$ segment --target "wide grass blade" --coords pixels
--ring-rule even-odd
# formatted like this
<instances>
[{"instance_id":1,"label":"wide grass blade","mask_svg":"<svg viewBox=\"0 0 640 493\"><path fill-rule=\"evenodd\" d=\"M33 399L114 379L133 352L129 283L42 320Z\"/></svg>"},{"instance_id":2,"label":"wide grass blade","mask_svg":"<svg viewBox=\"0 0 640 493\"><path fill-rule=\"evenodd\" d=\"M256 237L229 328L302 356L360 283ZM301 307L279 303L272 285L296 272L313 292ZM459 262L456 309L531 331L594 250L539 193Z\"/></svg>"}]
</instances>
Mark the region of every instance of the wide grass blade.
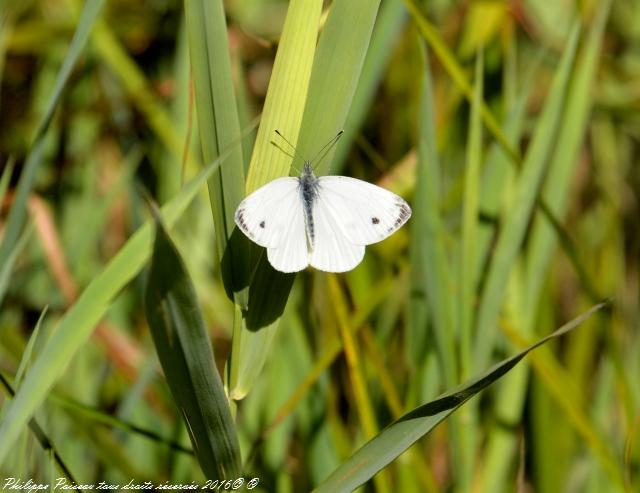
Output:
<instances>
[{"instance_id":1,"label":"wide grass blade","mask_svg":"<svg viewBox=\"0 0 640 493\"><path fill-rule=\"evenodd\" d=\"M86 288L72 307L67 311L26 377L15 398L11 403L0 426L0 464L6 458L23 427L46 397L49 390L61 376L73 356L83 345L118 293L140 270L150 255L152 235L151 224L147 223L135 233ZM175 222L198 192L199 188L225 157L225 153L203 170L186 185L177 196L163 208L163 219L168 226Z\"/></svg>"},{"instance_id":2,"label":"wide grass blade","mask_svg":"<svg viewBox=\"0 0 640 493\"><path fill-rule=\"evenodd\" d=\"M371 42L368 48L361 74L344 127L344 133L341 139L341 143L336 147L331 170L331 174L339 174L353 142L356 137L376 95L376 91L385 73L390 58L406 23L406 11L401 0L389 0L381 3L380 9L371 38Z\"/></svg>"},{"instance_id":3,"label":"wide grass blade","mask_svg":"<svg viewBox=\"0 0 640 493\"><path fill-rule=\"evenodd\" d=\"M381 0L365 0L354 2L342 0L332 3L329 14L320 38L311 76L308 99L305 108L297 148L301 156L310 159L319 151L322 146L343 129L350 109L368 49L372 32L379 6ZM325 174L330 167L336 147L342 145L339 141L317 167L319 174Z\"/></svg>"},{"instance_id":4,"label":"wide grass blade","mask_svg":"<svg viewBox=\"0 0 640 493\"><path fill-rule=\"evenodd\" d=\"M412 444L429 432L465 402L508 372L526 356L529 352L551 340L559 337L574 329L594 313L604 307L607 303L600 303L586 312L519 353L493 366L477 377L444 394L440 397L413 410L391 424L376 437L364 445L337 469L320 485L314 491L318 493L326 493L350 492L367 481L380 470L396 458Z\"/></svg>"},{"instance_id":5,"label":"wide grass blade","mask_svg":"<svg viewBox=\"0 0 640 493\"><path fill-rule=\"evenodd\" d=\"M297 138L304 109L315 51L322 4L318 1L293 0L289 6L278 50L247 177L246 192L250 193L261 186L276 178L288 175L291 164L290 158L273 145L276 129L293 142ZM236 307L234 322L232 349L228 372L230 396L234 399L242 399L246 394L262 369L295 276L283 274L274 270L267 261L264 250L254 247L253 251L259 260L249 291L249 305Z\"/></svg>"},{"instance_id":6,"label":"wide grass blade","mask_svg":"<svg viewBox=\"0 0 640 493\"><path fill-rule=\"evenodd\" d=\"M72 40L58 75L44 113L39 122L31 149L25 161L24 168L19 180L14 200L8 218L3 239L0 245L0 266L4 265L15 246L18 239L25 220L27 199L33 185L37 171L40 167L45 135L53 117L56 108L73 69L86 44L93 25L102 7L104 0L88 0L85 5Z\"/></svg>"},{"instance_id":7,"label":"wide grass blade","mask_svg":"<svg viewBox=\"0 0 640 493\"><path fill-rule=\"evenodd\" d=\"M239 139L240 127L232 75L225 14L222 0L185 0L185 8L190 54L201 148L205 163L211 162L231 143ZM214 172L208 182L209 195L215 228L217 251L220 262L223 281L228 295L243 304L247 303L247 294L244 290L249 284L248 254L249 250L248 239L236 227L234 220L235 209L244 196L244 166L241 146L234 146L224 165Z\"/></svg>"},{"instance_id":8,"label":"wide grass blade","mask_svg":"<svg viewBox=\"0 0 640 493\"><path fill-rule=\"evenodd\" d=\"M368 0L358 3L343 1L332 4L315 53L303 115L300 122L297 149L299 156L311 158L321 146L343 128L361 72L380 0ZM262 254L249 293L249 306L244 319L245 327L240 331L239 323L234 328L234 335L241 332L243 349L238 348L232 355L230 389L233 398L243 398L260 370L266 354L266 345L274 337L269 332L275 329L285 306L295 275L276 272L268 263L266 256ZM258 164L252 159L249 175L252 181L247 186L259 183L253 176L253 167ZM268 134L261 138L259 133L256 145L264 145ZM245 358L245 354L251 356L258 355L257 364ZM331 154L323 162L325 171L331 161ZM351 21L358 17L357 24ZM297 5L292 2L290 9Z\"/></svg>"},{"instance_id":9,"label":"wide grass blade","mask_svg":"<svg viewBox=\"0 0 640 493\"><path fill-rule=\"evenodd\" d=\"M185 422L197 458L207 479L234 478L240 473L240 456L238 440L223 384L216 368L211 343L198 305L196 293L184 263L155 212L156 234L145 292L145 310L150 329L159 358L172 394Z\"/></svg>"},{"instance_id":10,"label":"wide grass blade","mask_svg":"<svg viewBox=\"0 0 640 493\"><path fill-rule=\"evenodd\" d=\"M288 175L291 165L291 158L275 145L281 146L285 145L274 132L278 130L291 142L297 141L309 87L309 83L315 55L322 2L317 0L310 1L294 0L290 2L274 63L273 69L251 160L246 185L246 193L249 194L261 186L276 178ZM298 168L302 163L297 163Z\"/></svg>"},{"instance_id":11,"label":"wide grass blade","mask_svg":"<svg viewBox=\"0 0 640 493\"><path fill-rule=\"evenodd\" d=\"M538 190L547 166L547 161L556 138L556 130L561 117L567 88L578 42L580 29L577 24L572 30L565 52L556 73L542 114L539 119L529 148L519 175L514 193L513 206L506 215L502 231L498 237L488 274L485 287L481 295L480 304L477 318L473 367L476 371L486 366L490 358L496 336L496 324L503 301L503 296L511 268L521 246L529 219L535 209Z\"/></svg>"}]
</instances>

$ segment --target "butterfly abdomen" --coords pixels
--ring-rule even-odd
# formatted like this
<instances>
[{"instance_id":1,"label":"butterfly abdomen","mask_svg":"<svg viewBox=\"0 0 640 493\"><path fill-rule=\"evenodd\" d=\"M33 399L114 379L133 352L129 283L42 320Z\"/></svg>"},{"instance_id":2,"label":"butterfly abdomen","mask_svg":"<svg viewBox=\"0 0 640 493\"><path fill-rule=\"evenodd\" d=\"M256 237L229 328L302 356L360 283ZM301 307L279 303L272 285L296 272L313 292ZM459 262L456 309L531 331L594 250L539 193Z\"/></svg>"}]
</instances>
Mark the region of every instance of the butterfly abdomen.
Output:
<instances>
[{"instance_id":1,"label":"butterfly abdomen","mask_svg":"<svg viewBox=\"0 0 640 493\"><path fill-rule=\"evenodd\" d=\"M305 222L306 231L310 250L312 250L315 242L315 226L312 212L314 203L316 201L318 192L318 180L313 173L311 166L306 162L303 171L299 179L301 200L302 199Z\"/></svg>"}]
</instances>

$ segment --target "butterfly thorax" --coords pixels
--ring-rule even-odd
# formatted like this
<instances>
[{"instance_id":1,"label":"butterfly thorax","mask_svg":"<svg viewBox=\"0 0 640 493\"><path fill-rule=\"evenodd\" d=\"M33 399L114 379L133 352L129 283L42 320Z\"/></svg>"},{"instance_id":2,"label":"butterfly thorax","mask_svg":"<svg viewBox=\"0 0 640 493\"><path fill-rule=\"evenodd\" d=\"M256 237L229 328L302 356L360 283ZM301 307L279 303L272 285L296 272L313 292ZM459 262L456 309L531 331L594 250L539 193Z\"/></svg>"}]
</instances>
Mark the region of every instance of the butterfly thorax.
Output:
<instances>
[{"instance_id":1,"label":"butterfly thorax","mask_svg":"<svg viewBox=\"0 0 640 493\"><path fill-rule=\"evenodd\" d=\"M305 218L305 224L308 242L310 249L314 248L313 247L315 236L315 230L313 216L313 204L317 198L318 186L318 180L314 173L310 162L306 161L299 179L301 200L302 199Z\"/></svg>"}]
</instances>

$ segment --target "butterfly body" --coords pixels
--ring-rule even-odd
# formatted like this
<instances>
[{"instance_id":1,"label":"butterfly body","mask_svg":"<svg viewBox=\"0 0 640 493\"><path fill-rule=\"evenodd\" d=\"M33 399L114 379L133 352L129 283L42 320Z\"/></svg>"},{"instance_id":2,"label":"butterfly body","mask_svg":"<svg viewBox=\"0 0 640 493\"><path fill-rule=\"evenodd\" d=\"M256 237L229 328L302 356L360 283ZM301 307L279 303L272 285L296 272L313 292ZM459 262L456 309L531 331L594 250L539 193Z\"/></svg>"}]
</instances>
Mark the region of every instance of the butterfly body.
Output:
<instances>
[{"instance_id":1,"label":"butterfly body","mask_svg":"<svg viewBox=\"0 0 640 493\"><path fill-rule=\"evenodd\" d=\"M366 245L383 240L404 224L411 215L411 208L402 198L382 188L357 179L341 176L324 176L316 177L310 162L306 162L299 177L285 177L274 180L255 191L241 202L235 213L235 223L251 240L267 249L268 260L275 269L284 272L296 272L310 265L320 270L331 272L344 272L352 269L363 260Z\"/></svg>"},{"instance_id":2,"label":"butterfly body","mask_svg":"<svg viewBox=\"0 0 640 493\"><path fill-rule=\"evenodd\" d=\"M312 249L315 237L315 232L313 216L313 205L318 193L318 179L313 172L311 165L308 161L305 162L301 176L297 178L299 182L299 188L304 210L305 224L305 228L308 239L309 245Z\"/></svg>"}]
</instances>

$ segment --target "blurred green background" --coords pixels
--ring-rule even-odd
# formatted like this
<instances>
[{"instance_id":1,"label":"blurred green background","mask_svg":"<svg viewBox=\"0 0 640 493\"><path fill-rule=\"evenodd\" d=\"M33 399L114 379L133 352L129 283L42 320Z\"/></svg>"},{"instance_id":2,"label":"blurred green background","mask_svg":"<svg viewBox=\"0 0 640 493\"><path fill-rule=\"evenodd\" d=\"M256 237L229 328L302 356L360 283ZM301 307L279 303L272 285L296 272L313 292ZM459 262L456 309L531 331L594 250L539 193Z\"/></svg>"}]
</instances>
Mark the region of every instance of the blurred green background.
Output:
<instances>
[{"instance_id":1,"label":"blurred green background","mask_svg":"<svg viewBox=\"0 0 640 493\"><path fill-rule=\"evenodd\" d=\"M331 86L310 85L308 103L317 112L288 128L302 153L312 155L342 127L347 131L325 171L375 182L407 198L415 213L409 223L389 240L368 248L363 264L338 278L309 269L296 277L277 331L272 327L248 387L233 409L247 477L259 477L261 491L309 491L388 423L553 330L606 297L612 304L571 334L530 356L528 361L462 409L363 487L363 491L594 492L640 491L640 299L638 271L640 248L640 3L635 0L400 1L363 2L362 18L330 19L341 1L324 2L317 31L337 42L333 50L300 53L300 64L327 60L354 66L354 85L336 117ZM169 202L211 157L199 132L197 76L189 46L197 36L178 0L105 1L72 69L49 121L50 101L86 4L76 0L0 1L0 283L0 370L5 381L18 388L71 306L150 215L142 190L147 189L159 204ZM162 375L143 310L144 274L131 266L131 281L103 307L89 339L70 352L66 368L33 415L79 482L204 482L183 422ZM224 1L230 67L239 127L244 133L238 160L251 188L266 180L259 157L269 143L250 125L263 110L270 84L289 2L275 0ZM170 231L195 286L221 375L230 355L240 295L235 291L235 308L223 279L207 190L204 186ZM0 478L18 477L46 483L61 476L53 457L25 426L10 453L0 464ZM376 21L361 50L339 42L368 15ZM21 199L18 182L27 174L29 158L38 162L32 182ZM26 214L15 230L8 225L14 205ZM6 418L10 390L0 391L1 418ZM271 304L272 292L252 294ZM268 173L285 174L289 163Z\"/></svg>"}]
</instances>

